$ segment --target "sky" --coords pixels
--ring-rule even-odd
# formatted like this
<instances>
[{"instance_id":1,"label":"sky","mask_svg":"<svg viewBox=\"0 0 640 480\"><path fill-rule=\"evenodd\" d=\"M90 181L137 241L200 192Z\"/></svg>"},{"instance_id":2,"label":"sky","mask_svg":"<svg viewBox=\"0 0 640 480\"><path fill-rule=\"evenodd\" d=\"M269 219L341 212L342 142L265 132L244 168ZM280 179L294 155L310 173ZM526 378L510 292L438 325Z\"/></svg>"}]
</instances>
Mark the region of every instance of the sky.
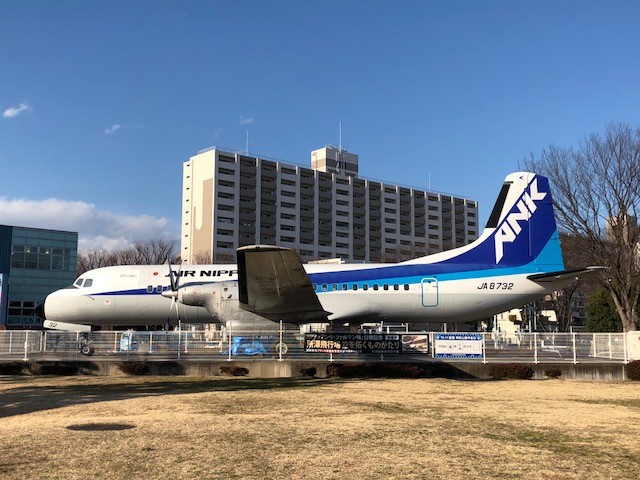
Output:
<instances>
[{"instance_id":1,"label":"sky","mask_svg":"<svg viewBox=\"0 0 640 480\"><path fill-rule=\"evenodd\" d=\"M342 146L359 155L361 176L463 196L478 200L481 222L486 222L505 175L520 169L524 159L551 144L567 147L617 121L640 126L640 3L636 1L377 1L242 1L0 0L0 224L79 231L79 249L122 248L132 241L156 238L179 239L183 163L202 149L215 146L245 151L248 133L250 153L309 166L311 150L339 142L342 124Z\"/></svg>"}]
</instances>

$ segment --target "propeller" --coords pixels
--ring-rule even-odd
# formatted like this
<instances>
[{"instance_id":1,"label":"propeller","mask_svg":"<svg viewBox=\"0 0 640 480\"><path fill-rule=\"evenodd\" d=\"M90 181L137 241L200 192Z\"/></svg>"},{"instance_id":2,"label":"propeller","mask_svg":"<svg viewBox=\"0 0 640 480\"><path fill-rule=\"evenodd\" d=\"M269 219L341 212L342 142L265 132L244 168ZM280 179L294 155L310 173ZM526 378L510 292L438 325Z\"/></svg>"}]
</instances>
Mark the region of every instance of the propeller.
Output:
<instances>
[{"instance_id":1,"label":"propeller","mask_svg":"<svg viewBox=\"0 0 640 480\"><path fill-rule=\"evenodd\" d=\"M176 273L173 269L168 258L166 262L169 270L170 290L166 290L161 293L161 295L167 298L171 298L171 302L167 318L166 329L168 332L170 324L171 312L174 306L176 311L176 317L179 325L181 320L179 310L177 303L178 297L178 291L180 287L179 283L180 281L182 263Z\"/></svg>"}]
</instances>

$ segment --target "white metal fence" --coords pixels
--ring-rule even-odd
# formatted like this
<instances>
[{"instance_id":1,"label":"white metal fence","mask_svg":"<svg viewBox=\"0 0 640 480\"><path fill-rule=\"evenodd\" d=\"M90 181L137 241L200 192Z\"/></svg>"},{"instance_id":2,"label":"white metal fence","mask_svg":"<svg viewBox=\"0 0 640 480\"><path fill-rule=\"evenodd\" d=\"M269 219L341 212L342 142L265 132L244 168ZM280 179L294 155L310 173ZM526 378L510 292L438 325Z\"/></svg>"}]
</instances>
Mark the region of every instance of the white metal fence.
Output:
<instances>
[{"instance_id":1,"label":"white metal fence","mask_svg":"<svg viewBox=\"0 0 640 480\"><path fill-rule=\"evenodd\" d=\"M375 361L406 362L443 360L450 361L467 361L487 363L508 362L547 363L573 363L600 362L625 363L640 358L640 336L638 332L622 333L530 333L508 334L491 332L467 334L446 334L431 332L404 332L397 334L399 341L404 341L405 336L421 337L424 342L421 349L399 354L362 354L349 350L344 353L309 352L305 350L305 335L297 327L283 326L275 330L227 331L200 331L194 330L141 332L143 331L74 333L51 331L0 331L0 359L47 360L61 360L80 359L96 361L104 360L179 359L196 361L273 360ZM471 336L477 340L476 355L467 354L470 341L449 342L449 354L442 354L438 342L443 335Z\"/></svg>"}]
</instances>

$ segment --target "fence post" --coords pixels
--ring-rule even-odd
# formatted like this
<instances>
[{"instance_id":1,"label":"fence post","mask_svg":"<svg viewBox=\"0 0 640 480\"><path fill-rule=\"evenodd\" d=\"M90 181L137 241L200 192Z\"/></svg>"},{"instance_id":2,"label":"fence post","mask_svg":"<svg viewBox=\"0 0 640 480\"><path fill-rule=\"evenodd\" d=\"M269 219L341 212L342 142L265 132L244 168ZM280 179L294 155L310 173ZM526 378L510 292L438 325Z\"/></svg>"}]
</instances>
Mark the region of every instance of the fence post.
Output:
<instances>
[{"instance_id":1,"label":"fence post","mask_svg":"<svg viewBox=\"0 0 640 480\"><path fill-rule=\"evenodd\" d=\"M434 332L429 332L430 341L431 347L431 357L434 358L435 358L435 339Z\"/></svg>"},{"instance_id":2,"label":"fence post","mask_svg":"<svg viewBox=\"0 0 640 480\"><path fill-rule=\"evenodd\" d=\"M628 332L622 334L623 338L624 359L624 364L627 364L628 362L628 357L627 342L629 337L630 339L630 333Z\"/></svg>"},{"instance_id":3,"label":"fence post","mask_svg":"<svg viewBox=\"0 0 640 480\"><path fill-rule=\"evenodd\" d=\"M534 346L534 363L537 364L538 364L538 334L537 332L533 334Z\"/></svg>"},{"instance_id":4,"label":"fence post","mask_svg":"<svg viewBox=\"0 0 640 480\"><path fill-rule=\"evenodd\" d=\"M577 364L576 342L576 333L574 332L572 332L572 339L573 359L573 363L576 364Z\"/></svg>"},{"instance_id":5,"label":"fence post","mask_svg":"<svg viewBox=\"0 0 640 480\"><path fill-rule=\"evenodd\" d=\"M279 361L283 360L282 356L283 334L283 322L284 321L280 320L279 338L278 351L279 357Z\"/></svg>"},{"instance_id":6,"label":"fence post","mask_svg":"<svg viewBox=\"0 0 640 480\"><path fill-rule=\"evenodd\" d=\"M23 359L26 363L28 360L28 340L30 331L26 330L28 331L25 331L24 350L24 359Z\"/></svg>"},{"instance_id":7,"label":"fence post","mask_svg":"<svg viewBox=\"0 0 640 480\"><path fill-rule=\"evenodd\" d=\"M485 364L487 363L486 352L486 348L485 341L486 332L483 332L482 335L482 363Z\"/></svg>"},{"instance_id":8,"label":"fence post","mask_svg":"<svg viewBox=\"0 0 640 480\"><path fill-rule=\"evenodd\" d=\"M46 338L47 332L45 331L43 332L41 332L40 339L40 353L46 353Z\"/></svg>"},{"instance_id":9,"label":"fence post","mask_svg":"<svg viewBox=\"0 0 640 480\"><path fill-rule=\"evenodd\" d=\"M228 362L231 362L232 360L232 351L231 353L232 345L232 322L228 323L229 327L228 342Z\"/></svg>"},{"instance_id":10,"label":"fence post","mask_svg":"<svg viewBox=\"0 0 640 480\"><path fill-rule=\"evenodd\" d=\"M612 359L613 357L612 346L611 335L613 334L609 333L608 334L608 342L609 354L609 358Z\"/></svg>"}]
</instances>

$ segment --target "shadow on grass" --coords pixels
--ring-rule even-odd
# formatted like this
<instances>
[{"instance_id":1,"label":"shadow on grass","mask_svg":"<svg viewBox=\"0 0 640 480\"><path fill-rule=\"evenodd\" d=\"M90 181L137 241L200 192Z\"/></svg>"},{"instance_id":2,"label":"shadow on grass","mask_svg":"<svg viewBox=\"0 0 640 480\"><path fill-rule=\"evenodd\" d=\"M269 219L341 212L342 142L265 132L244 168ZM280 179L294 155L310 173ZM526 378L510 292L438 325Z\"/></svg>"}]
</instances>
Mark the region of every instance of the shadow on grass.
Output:
<instances>
[{"instance_id":1,"label":"shadow on grass","mask_svg":"<svg viewBox=\"0 0 640 480\"><path fill-rule=\"evenodd\" d=\"M2 391L0 398L0 418L8 417L69 406L117 400L122 400L153 396L224 391L261 390L296 388L308 388L340 382L343 380L333 379L285 378L263 379L237 379L196 380L181 379L170 381L141 380L141 383L119 383L117 379L111 384L68 385L20 386ZM23 379L15 380L19 384Z\"/></svg>"}]
</instances>

